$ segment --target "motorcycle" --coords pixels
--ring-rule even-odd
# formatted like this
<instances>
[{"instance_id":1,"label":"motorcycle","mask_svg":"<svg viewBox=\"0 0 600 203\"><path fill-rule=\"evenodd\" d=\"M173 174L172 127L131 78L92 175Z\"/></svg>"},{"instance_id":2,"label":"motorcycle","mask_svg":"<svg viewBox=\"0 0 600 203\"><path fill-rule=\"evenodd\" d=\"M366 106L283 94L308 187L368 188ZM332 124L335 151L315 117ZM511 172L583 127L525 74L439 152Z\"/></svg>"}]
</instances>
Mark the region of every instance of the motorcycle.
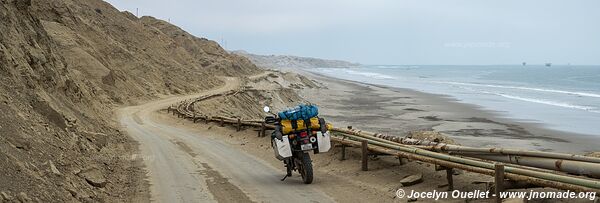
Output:
<instances>
[{"instance_id":1,"label":"motorcycle","mask_svg":"<svg viewBox=\"0 0 600 203\"><path fill-rule=\"evenodd\" d=\"M317 117L305 120L283 120L277 115L271 112L269 106L264 106L264 112L273 114L265 117L265 123L275 125L275 128L271 135L272 141L272 146L274 149L276 158L284 162L287 174L280 180L283 181L288 177L292 177L292 171L297 171L301 176L304 183L310 185L313 181L313 170L312 161L309 152L313 151L314 154L326 152L331 148L330 138L327 124L323 118Z\"/></svg>"}]
</instances>

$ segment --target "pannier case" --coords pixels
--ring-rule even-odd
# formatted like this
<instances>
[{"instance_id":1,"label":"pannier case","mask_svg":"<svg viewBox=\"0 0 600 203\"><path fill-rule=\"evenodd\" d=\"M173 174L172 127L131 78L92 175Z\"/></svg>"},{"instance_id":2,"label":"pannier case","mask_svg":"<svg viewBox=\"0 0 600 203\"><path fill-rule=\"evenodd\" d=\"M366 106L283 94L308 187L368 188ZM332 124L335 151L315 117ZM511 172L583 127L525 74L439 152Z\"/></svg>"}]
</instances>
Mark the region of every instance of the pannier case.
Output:
<instances>
[{"instance_id":1,"label":"pannier case","mask_svg":"<svg viewBox=\"0 0 600 203\"><path fill-rule=\"evenodd\" d=\"M329 131L323 133L319 131L317 133L317 137L318 149L320 153L329 151L331 147L331 145Z\"/></svg>"},{"instance_id":2,"label":"pannier case","mask_svg":"<svg viewBox=\"0 0 600 203\"><path fill-rule=\"evenodd\" d=\"M280 140L276 138L273 139L273 146L276 158L279 160L283 160L284 159L292 156L292 152L290 143L289 142L288 136L287 135L282 137L282 140Z\"/></svg>"}]
</instances>

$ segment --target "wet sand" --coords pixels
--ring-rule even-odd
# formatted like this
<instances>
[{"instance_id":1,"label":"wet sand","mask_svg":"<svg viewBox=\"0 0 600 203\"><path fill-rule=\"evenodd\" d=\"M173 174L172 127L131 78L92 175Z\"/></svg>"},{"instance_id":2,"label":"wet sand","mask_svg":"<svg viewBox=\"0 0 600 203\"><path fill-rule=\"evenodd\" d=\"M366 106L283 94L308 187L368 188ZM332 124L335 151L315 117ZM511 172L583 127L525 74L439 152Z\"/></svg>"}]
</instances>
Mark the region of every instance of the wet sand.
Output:
<instances>
[{"instance_id":1,"label":"wet sand","mask_svg":"<svg viewBox=\"0 0 600 203\"><path fill-rule=\"evenodd\" d=\"M310 101L319 105L321 115L339 126L351 126L355 128L392 135L405 136L409 131L424 130L434 130L448 136L464 146L483 147L499 147L583 154L598 150L600 146L600 137L558 131L545 128L542 124L515 120L502 117L502 112L495 112L483 109L475 105L462 103L447 96L425 93L409 89L398 88L374 85L333 78L304 71L294 70L318 82L322 88L300 90L301 95Z\"/></svg>"}]
</instances>

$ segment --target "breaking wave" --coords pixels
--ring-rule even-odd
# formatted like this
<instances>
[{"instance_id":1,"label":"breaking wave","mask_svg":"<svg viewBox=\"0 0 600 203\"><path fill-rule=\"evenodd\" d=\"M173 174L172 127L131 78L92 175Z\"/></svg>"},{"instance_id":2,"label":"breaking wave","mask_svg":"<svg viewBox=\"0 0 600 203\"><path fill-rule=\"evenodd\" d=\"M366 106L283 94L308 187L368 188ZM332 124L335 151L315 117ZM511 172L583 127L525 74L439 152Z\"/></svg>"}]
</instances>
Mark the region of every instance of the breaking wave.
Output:
<instances>
[{"instance_id":1,"label":"breaking wave","mask_svg":"<svg viewBox=\"0 0 600 203\"><path fill-rule=\"evenodd\" d=\"M462 85L468 86L489 87L500 88L511 89L526 90L544 92L557 93L573 95L580 96L589 97L600 98L600 94L591 93L583 92L577 92L561 90L550 89L538 88L527 87L511 86L498 85L484 84L469 83L453 82L436 82L439 83L447 84Z\"/></svg>"},{"instance_id":2,"label":"breaking wave","mask_svg":"<svg viewBox=\"0 0 600 203\"><path fill-rule=\"evenodd\" d=\"M498 93L484 92L486 93L496 95L507 98L512 99L529 102L548 105L556 106L560 107L567 108L582 110L595 113L600 113L600 109L599 111L597 107L587 106L577 105L561 102L554 101L539 99L529 98L517 96L502 93Z\"/></svg>"},{"instance_id":3,"label":"breaking wave","mask_svg":"<svg viewBox=\"0 0 600 203\"><path fill-rule=\"evenodd\" d=\"M352 75L356 75L363 76L375 79L397 79L394 77L378 73L368 72L364 72L347 69L343 69L342 71Z\"/></svg>"}]
</instances>

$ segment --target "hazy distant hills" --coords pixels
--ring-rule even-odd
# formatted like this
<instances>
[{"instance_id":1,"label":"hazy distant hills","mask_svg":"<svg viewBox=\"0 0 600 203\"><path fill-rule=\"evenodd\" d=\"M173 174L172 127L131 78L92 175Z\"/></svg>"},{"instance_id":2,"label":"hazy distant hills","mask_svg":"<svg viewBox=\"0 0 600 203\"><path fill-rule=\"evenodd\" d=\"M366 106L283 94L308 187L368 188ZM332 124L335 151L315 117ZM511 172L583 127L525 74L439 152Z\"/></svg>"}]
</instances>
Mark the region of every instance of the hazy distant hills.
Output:
<instances>
[{"instance_id":1,"label":"hazy distant hills","mask_svg":"<svg viewBox=\"0 0 600 203\"><path fill-rule=\"evenodd\" d=\"M334 68L353 67L360 66L360 64L339 60L331 60L314 58L308 57L304 57L284 55L262 55L252 54L242 50L232 51L233 54L241 55L246 57L259 67L270 68L330 68Z\"/></svg>"}]
</instances>

